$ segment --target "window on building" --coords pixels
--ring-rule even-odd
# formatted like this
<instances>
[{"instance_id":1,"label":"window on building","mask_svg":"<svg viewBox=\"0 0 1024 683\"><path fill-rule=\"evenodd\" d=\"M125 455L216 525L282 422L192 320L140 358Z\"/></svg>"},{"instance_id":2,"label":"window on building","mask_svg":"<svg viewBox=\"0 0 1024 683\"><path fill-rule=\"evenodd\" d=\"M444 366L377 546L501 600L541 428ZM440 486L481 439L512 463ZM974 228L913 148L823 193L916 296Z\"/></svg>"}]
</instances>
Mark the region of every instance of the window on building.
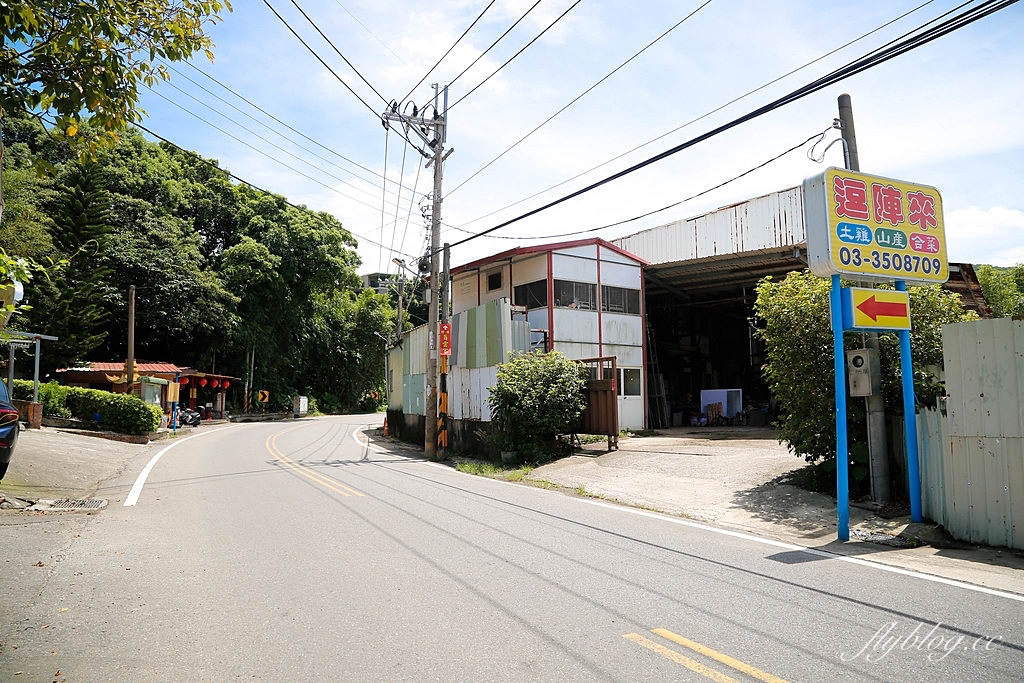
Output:
<instances>
[{"instance_id":1,"label":"window on building","mask_svg":"<svg viewBox=\"0 0 1024 683\"><path fill-rule=\"evenodd\" d=\"M498 271L487 274L487 290L489 292L501 289L502 285L502 271Z\"/></svg>"},{"instance_id":2,"label":"window on building","mask_svg":"<svg viewBox=\"0 0 1024 683\"><path fill-rule=\"evenodd\" d=\"M641 370L638 368L620 368L621 378L619 384L621 388L621 394L628 396L641 396Z\"/></svg>"},{"instance_id":3,"label":"window on building","mask_svg":"<svg viewBox=\"0 0 1024 683\"><path fill-rule=\"evenodd\" d=\"M547 280L539 280L534 282L514 287L513 292L514 305L520 306L524 306L529 310L546 307L548 304Z\"/></svg>"},{"instance_id":4,"label":"window on building","mask_svg":"<svg viewBox=\"0 0 1024 683\"><path fill-rule=\"evenodd\" d=\"M601 308L603 312L632 314L633 315L640 315L640 290L602 285L601 293L602 297Z\"/></svg>"},{"instance_id":5,"label":"window on building","mask_svg":"<svg viewBox=\"0 0 1024 683\"><path fill-rule=\"evenodd\" d=\"M574 308L584 310L596 310L596 284L559 280L554 280L554 288L555 306Z\"/></svg>"}]
</instances>

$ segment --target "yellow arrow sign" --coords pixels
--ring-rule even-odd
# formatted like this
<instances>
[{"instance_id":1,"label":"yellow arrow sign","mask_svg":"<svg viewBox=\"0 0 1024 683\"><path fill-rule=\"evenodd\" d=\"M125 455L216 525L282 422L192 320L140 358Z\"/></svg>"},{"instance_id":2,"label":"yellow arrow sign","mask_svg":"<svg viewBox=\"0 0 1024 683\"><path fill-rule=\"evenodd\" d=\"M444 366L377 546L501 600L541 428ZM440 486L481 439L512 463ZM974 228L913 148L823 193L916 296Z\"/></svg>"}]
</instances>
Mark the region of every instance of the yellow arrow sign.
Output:
<instances>
[{"instance_id":1,"label":"yellow arrow sign","mask_svg":"<svg viewBox=\"0 0 1024 683\"><path fill-rule=\"evenodd\" d=\"M269 402L269 390L258 390L258 402L265 403Z\"/></svg>"},{"instance_id":2,"label":"yellow arrow sign","mask_svg":"<svg viewBox=\"0 0 1024 683\"><path fill-rule=\"evenodd\" d=\"M849 301L844 314L850 324L846 327L857 329L911 330L909 292L862 288L848 288L847 292Z\"/></svg>"}]
</instances>

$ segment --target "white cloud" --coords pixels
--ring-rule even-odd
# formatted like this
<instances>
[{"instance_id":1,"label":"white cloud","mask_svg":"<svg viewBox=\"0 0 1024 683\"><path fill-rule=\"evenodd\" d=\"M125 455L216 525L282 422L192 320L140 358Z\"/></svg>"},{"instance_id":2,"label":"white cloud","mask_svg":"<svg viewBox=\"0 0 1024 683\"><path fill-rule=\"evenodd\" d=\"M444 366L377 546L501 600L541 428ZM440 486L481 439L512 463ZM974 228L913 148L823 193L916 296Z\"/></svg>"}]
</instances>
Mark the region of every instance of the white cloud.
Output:
<instances>
[{"instance_id":1,"label":"white cloud","mask_svg":"<svg viewBox=\"0 0 1024 683\"><path fill-rule=\"evenodd\" d=\"M998 206L987 209L972 206L966 209L956 210L946 214L945 219L948 257L951 261L1002 266L1009 266L1024 263L1024 211Z\"/></svg>"}]
</instances>

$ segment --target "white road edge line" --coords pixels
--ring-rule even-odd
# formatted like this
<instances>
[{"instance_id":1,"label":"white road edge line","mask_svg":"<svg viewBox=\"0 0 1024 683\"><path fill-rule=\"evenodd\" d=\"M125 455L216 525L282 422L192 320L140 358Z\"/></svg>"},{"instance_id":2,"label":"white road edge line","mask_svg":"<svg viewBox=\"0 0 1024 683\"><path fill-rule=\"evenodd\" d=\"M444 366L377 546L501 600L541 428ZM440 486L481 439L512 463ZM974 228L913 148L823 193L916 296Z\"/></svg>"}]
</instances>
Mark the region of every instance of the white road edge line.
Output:
<instances>
[{"instance_id":1,"label":"white road edge line","mask_svg":"<svg viewBox=\"0 0 1024 683\"><path fill-rule=\"evenodd\" d=\"M760 537L740 532L715 527L654 512L587 499L579 498L579 502L618 511L651 518L714 533L783 549L803 552L819 557L837 560L870 568L977 592L1020 602L1024 602L1024 596L942 577L862 559L824 551L782 541ZM413 461L422 464L439 467L449 471L459 471L440 463L425 461ZM358 440L357 432L353 436L360 445L382 452L388 452ZM494 482L514 486L522 486L511 482L506 482L499 480L489 480ZM460 473L475 477L478 475Z\"/></svg>"},{"instance_id":2,"label":"white road edge line","mask_svg":"<svg viewBox=\"0 0 1024 683\"><path fill-rule=\"evenodd\" d=\"M662 514L585 499L578 499L583 503L666 521L676 524L788 550L800 551L823 558L832 559L901 575L960 588L1020 602L1024 602L1024 596L942 577L897 567L859 558L833 553L773 539L763 538L741 532L718 528L695 522L676 518Z\"/></svg>"},{"instance_id":3,"label":"white road edge line","mask_svg":"<svg viewBox=\"0 0 1024 683\"><path fill-rule=\"evenodd\" d=\"M365 424L362 428L353 431L352 436L356 443L362 447L372 450L378 453L390 453L390 451L374 445L370 443L368 437L366 438L365 442L359 439L361 435L365 436L365 430L369 428L377 428L373 425Z\"/></svg>"},{"instance_id":4,"label":"white road edge line","mask_svg":"<svg viewBox=\"0 0 1024 683\"><path fill-rule=\"evenodd\" d=\"M237 425L227 425L210 431L192 435L169 445L158 452L153 457L140 473L123 505L124 507L135 506L141 494L142 490L151 471L163 455L174 447L191 439L233 427Z\"/></svg>"}]
</instances>

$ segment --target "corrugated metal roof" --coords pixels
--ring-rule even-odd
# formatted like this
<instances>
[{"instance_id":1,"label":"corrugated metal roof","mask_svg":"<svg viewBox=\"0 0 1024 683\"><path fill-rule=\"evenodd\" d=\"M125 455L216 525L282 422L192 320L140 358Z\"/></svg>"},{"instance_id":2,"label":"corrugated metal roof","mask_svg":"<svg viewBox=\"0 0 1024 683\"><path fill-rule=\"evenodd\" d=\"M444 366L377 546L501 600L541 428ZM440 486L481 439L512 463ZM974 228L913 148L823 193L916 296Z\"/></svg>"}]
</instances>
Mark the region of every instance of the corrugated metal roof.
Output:
<instances>
[{"instance_id":1,"label":"corrugated metal roof","mask_svg":"<svg viewBox=\"0 0 1024 683\"><path fill-rule=\"evenodd\" d=\"M123 372L125 367L125 362L93 362L88 365L58 370L58 372ZM181 372L182 368L170 363L148 362L136 362L136 372L141 373L174 373Z\"/></svg>"}]
</instances>

